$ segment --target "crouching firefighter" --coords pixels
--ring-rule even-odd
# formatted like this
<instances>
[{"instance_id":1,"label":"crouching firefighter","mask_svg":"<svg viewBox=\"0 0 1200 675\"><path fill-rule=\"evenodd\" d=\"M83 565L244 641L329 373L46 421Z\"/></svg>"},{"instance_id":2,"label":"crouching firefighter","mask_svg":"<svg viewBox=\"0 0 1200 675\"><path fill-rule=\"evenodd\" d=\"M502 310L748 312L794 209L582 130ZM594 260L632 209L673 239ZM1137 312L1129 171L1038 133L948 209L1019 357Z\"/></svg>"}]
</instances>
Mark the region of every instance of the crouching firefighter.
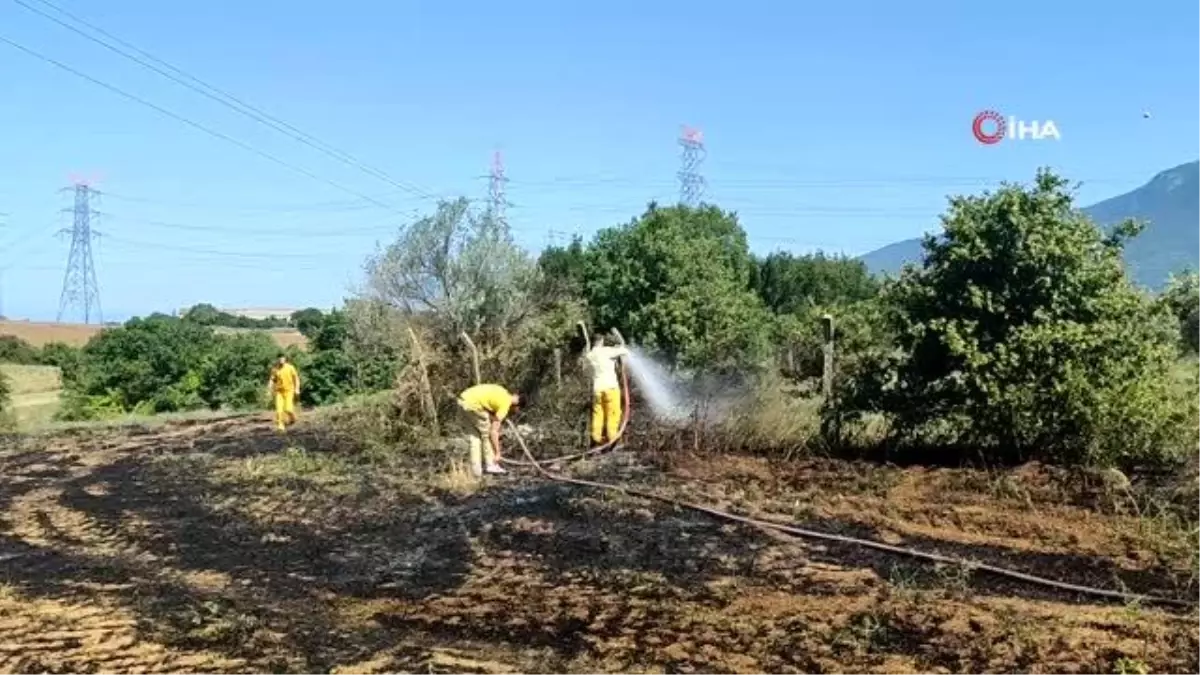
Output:
<instances>
[{"instance_id":1,"label":"crouching firefighter","mask_svg":"<svg viewBox=\"0 0 1200 675\"><path fill-rule=\"evenodd\" d=\"M622 392L616 369L616 359L630 355L628 349L623 346L605 346L603 335L596 335L592 342L592 347L585 357L592 374L592 384L593 396L590 431L593 447L617 441L622 417Z\"/></svg>"},{"instance_id":2,"label":"crouching firefighter","mask_svg":"<svg viewBox=\"0 0 1200 675\"><path fill-rule=\"evenodd\" d=\"M461 422L466 428L472 474L477 477L483 474L502 474L507 472L501 465L501 451L500 436L501 424L511 411L520 405L520 395L496 384L478 384L463 391L457 398Z\"/></svg>"}]
</instances>

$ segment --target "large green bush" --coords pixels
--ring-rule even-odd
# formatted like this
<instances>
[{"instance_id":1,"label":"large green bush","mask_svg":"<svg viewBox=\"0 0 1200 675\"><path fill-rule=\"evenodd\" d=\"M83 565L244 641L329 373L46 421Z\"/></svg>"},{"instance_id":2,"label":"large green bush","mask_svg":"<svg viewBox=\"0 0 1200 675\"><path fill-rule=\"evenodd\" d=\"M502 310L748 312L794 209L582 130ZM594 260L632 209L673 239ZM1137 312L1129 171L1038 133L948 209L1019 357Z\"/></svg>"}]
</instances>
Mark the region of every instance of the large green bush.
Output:
<instances>
[{"instance_id":1,"label":"large green bush","mask_svg":"<svg viewBox=\"0 0 1200 675\"><path fill-rule=\"evenodd\" d=\"M1117 464L1166 459L1185 448L1195 451L1194 401L1183 400L1172 386L1171 372L1176 356L1176 328L1168 313L1140 293L1127 281L1120 258L1123 241L1138 231L1128 222L1108 237L1075 209L1065 181L1043 170L1032 187L1006 186L994 194L952 199L941 236L925 238L926 259L922 268L910 267L884 290L882 319L896 335L895 347L875 350L841 386L839 398L826 410L829 429L870 411L884 414L900 443L929 442L973 447L994 461L1039 458L1066 463Z\"/></svg>"},{"instance_id":2,"label":"large green bush","mask_svg":"<svg viewBox=\"0 0 1200 675\"><path fill-rule=\"evenodd\" d=\"M754 265L745 236L735 216L710 205L697 208L678 206L662 208L652 204L641 217L624 226L601 231L585 252L583 293L596 325L605 328L616 326L641 344L657 349L668 361L686 368L699 367L712 370L727 368L756 368L770 353L770 314L750 286Z\"/></svg>"}]
</instances>

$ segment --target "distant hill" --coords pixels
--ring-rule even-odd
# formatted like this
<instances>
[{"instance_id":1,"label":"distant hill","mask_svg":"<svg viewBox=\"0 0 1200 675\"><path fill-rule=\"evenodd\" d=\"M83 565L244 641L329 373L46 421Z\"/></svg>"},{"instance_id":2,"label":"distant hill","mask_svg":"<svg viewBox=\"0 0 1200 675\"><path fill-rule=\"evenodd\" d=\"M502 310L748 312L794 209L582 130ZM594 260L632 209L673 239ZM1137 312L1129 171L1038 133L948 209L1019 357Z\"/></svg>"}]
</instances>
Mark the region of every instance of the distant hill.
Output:
<instances>
[{"instance_id":1,"label":"distant hill","mask_svg":"<svg viewBox=\"0 0 1200 675\"><path fill-rule=\"evenodd\" d=\"M1200 270L1200 161L1193 161L1159 173L1146 184L1130 192L1103 201L1082 210L1105 229L1130 217L1147 222L1147 227L1125 249L1125 261L1135 282L1152 289L1160 289L1171 273L1187 268ZM920 262L923 252L920 237L890 244L860 257L872 273L896 274L907 262Z\"/></svg>"}]
</instances>

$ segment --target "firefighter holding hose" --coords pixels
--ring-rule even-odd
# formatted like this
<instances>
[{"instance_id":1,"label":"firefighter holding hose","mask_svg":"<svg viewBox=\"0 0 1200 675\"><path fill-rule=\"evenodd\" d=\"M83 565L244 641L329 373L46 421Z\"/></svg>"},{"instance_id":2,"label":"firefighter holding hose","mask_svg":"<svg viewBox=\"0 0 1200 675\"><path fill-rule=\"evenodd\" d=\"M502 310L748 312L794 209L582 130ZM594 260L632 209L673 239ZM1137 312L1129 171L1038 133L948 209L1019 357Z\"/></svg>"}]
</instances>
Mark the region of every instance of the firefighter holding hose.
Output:
<instances>
[{"instance_id":1,"label":"firefighter holding hose","mask_svg":"<svg viewBox=\"0 0 1200 675\"><path fill-rule=\"evenodd\" d=\"M617 440L622 414L621 398L622 392L616 369L616 359L630 355L628 349L623 346L606 346L602 335L596 335L592 341L592 347L586 355L585 360L592 372L593 397L590 432L594 446L599 446L607 442L611 443Z\"/></svg>"}]
</instances>

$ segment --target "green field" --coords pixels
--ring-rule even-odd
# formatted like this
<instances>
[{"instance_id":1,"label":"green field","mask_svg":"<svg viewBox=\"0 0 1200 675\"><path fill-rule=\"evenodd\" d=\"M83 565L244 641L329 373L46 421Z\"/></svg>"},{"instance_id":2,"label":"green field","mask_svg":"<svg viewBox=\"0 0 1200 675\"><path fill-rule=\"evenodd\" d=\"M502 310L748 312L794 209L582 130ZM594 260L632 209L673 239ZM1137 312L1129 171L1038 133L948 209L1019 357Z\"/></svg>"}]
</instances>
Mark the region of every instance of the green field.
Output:
<instances>
[{"instance_id":1,"label":"green field","mask_svg":"<svg viewBox=\"0 0 1200 675\"><path fill-rule=\"evenodd\" d=\"M38 426L50 421L59 406L59 395L61 391L61 380L59 368L52 366L40 366L5 364L0 364L0 370L9 380L12 390L12 404L18 426L24 428Z\"/></svg>"}]
</instances>

